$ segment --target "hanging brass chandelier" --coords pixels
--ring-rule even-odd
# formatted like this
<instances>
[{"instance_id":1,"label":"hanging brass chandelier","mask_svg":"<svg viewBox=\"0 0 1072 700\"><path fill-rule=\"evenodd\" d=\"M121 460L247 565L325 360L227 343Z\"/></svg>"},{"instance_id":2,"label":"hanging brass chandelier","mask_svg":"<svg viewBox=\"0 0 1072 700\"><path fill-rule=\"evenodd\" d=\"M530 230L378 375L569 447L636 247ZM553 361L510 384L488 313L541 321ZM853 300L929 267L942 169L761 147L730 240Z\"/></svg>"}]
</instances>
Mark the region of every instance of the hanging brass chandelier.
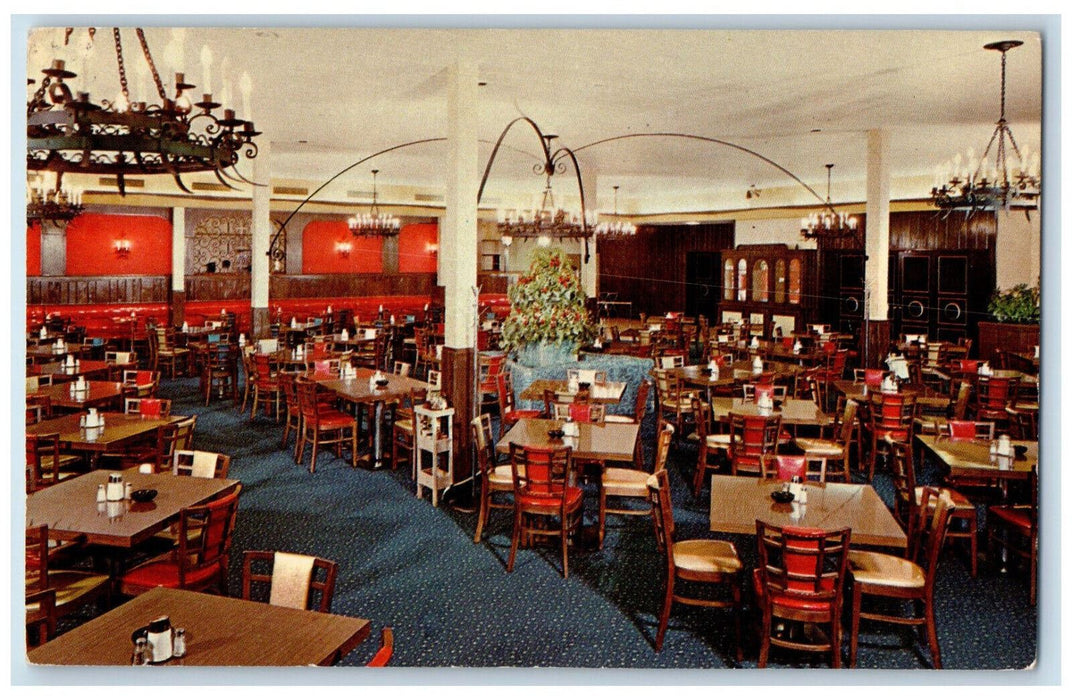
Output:
<instances>
[{"instance_id":1,"label":"hanging brass chandelier","mask_svg":"<svg viewBox=\"0 0 1072 700\"><path fill-rule=\"evenodd\" d=\"M221 104L214 101L207 87L201 101L191 104L188 94L195 86L186 82L185 73L175 73L174 97L168 97L141 27L135 30L156 91L154 96L137 99L130 94L120 28L112 28L121 94L113 101L103 99L95 105L88 91L73 92L69 80L78 76L67 69L65 60L56 58L42 72L45 76L27 103L27 167L29 171L51 171L57 174L57 191L64 173L114 175L118 191L125 196L125 178L132 175L171 175L182 191L190 192L181 179L182 174L211 171L221 183L233 189L229 181L250 182L234 169L240 158L255 159L258 150L253 140L258 134L252 121L237 118L233 109L225 107L220 117L213 113ZM245 74L240 83L248 110L248 93L253 89ZM66 29L64 44L68 44L73 28ZM96 30L89 27L90 47Z\"/></svg>"},{"instance_id":2,"label":"hanging brass chandelier","mask_svg":"<svg viewBox=\"0 0 1072 700\"><path fill-rule=\"evenodd\" d=\"M1021 45L1023 41L1009 40L986 44L983 49L1001 52L1000 113L995 129L981 157L976 159L974 149L968 149L966 158L959 154L936 169L935 184L931 192L932 204L945 212L964 211L968 215L978 212L1015 209L1027 212L1037 209L1041 185L1038 153L1029 154L1027 146L1021 151L1006 120L1006 55L1008 51ZM1009 168L1009 147L1016 158ZM989 160L993 150L993 161Z\"/></svg>"},{"instance_id":3,"label":"hanging brass chandelier","mask_svg":"<svg viewBox=\"0 0 1072 700\"><path fill-rule=\"evenodd\" d=\"M568 149L561 149L552 154L552 144L557 135L538 132L543 142L545 159L534 167L534 172L545 175L545 185L540 208L533 210L507 209L498 211L498 231L501 237L514 238L536 238L539 244L545 246L558 239L588 239L594 231L588 226L584 212L570 212L555 206L551 178L557 172L564 172L565 166L561 159L556 159L555 155Z\"/></svg>"},{"instance_id":4,"label":"hanging brass chandelier","mask_svg":"<svg viewBox=\"0 0 1072 700\"><path fill-rule=\"evenodd\" d=\"M82 192L78 189L67 188L46 190L41 176L39 175L27 184L26 209L27 224L31 225L36 222L48 221L57 226L70 221L80 215L84 210L82 203Z\"/></svg>"},{"instance_id":5,"label":"hanging brass chandelier","mask_svg":"<svg viewBox=\"0 0 1072 700\"><path fill-rule=\"evenodd\" d=\"M400 218L383 214L379 211L376 179L379 169L372 169L373 181L372 202L368 213L355 215L348 220L348 224L351 234L356 237L367 236L376 236L387 237L398 236L400 229Z\"/></svg>"},{"instance_id":6,"label":"hanging brass chandelier","mask_svg":"<svg viewBox=\"0 0 1072 700\"><path fill-rule=\"evenodd\" d=\"M801 220L801 236L806 239L836 239L845 238L856 235L858 223L856 217L837 211L833 206L830 195L831 189L831 174L834 164L825 164L827 171L827 195L824 209L816 212Z\"/></svg>"},{"instance_id":7,"label":"hanging brass chandelier","mask_svg":"<svg viewBox=\"0 0 1072 700\"><path fill-rule=\"evenodd\" d=\"M608 221L600 221L595 228L595 235L602 239L627 238L636 234L636 226L630 222L618 218L618 207L617 198L619 185L614 185L614 208L613 219Z\"/></svg>"}]
</instances>

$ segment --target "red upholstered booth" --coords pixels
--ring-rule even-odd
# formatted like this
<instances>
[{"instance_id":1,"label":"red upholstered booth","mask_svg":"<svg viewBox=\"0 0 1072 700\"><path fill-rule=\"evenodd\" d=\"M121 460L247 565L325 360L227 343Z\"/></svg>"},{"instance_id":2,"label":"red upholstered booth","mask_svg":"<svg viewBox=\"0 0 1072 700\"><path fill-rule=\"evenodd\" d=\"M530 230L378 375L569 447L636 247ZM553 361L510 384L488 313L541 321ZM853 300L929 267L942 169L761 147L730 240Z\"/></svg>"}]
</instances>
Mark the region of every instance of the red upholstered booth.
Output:
<instances>
[{"instance_id":1,"label":"red upholstered booth","mask_svg":"<svg viewBox=\"0 0 1072 700\"><path fill-rule=\"evenodd\" d=\"M92 337L112 337L125 336L130 333L130 326L126 323L121 323L117 319L129 319L132 313L136 316L136 325L143 333L146 320L153 318L162 323L167 323L169 316L168 304L162 302L139 304L96 304L74 305L27 305L26 311L27 329L32 330L41 326L45 321L47 315L59 316L69 320L70 325L86 328L86 335Z\"/></svg>"}]
</instances>

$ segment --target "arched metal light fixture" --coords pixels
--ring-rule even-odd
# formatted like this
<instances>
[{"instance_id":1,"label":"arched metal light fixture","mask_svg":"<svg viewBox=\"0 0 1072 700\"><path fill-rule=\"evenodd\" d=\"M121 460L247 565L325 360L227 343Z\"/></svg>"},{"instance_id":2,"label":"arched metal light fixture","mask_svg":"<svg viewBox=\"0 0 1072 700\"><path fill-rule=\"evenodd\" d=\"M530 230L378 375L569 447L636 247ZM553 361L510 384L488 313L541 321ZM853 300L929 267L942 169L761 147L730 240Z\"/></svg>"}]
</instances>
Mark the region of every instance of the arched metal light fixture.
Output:
<instances>
[{"instance_id":1,"label":"arched metal light fixture","mask_svg":"<svg viewBox=\"0 0 1072 700\"><path fill-rule=\"evenodd\" d=\"M76 76L61 59L53 59L38 88L27 102L27 169L57 173L57 191L64 173L114 175L120 194L125 194L125 177L132 175L171 175L182 191L191 192L180 179L183 173L212 172L222 184L232 187L225 179L250 182L233 170L240 157L255 158L258 150L252 139L259 135L252 122L236 118L234 109L224 108L222 119L212 112L222 104L213 101L211 93L204 93L201 101L192 105L187 93L196 86L186 82L184 73L175 73L174 98L168 97L141 27L135 30L158 95L140 101L130 95L119 27L113 33L121 92L116 101L101 100L101 105L94 104L88 91L73 93L68 81ZM240 82L244 94L253 90L246 75ZM73 28L67 28L64 42L68 44ZM89 27L90 47L96 30Z\"/></svg>"}]
</instances>

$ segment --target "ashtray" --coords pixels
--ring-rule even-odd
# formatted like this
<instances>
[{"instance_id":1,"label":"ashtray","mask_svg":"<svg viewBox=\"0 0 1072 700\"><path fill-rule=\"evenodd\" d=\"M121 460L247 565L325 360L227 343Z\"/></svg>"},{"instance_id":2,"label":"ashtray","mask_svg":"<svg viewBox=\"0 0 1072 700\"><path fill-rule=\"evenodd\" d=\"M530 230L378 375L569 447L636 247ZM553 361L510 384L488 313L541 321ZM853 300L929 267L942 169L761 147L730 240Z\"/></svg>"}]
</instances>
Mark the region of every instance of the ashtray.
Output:
<instances>
[{"instance_id":1,"label":"ashtray","mask_svg":"<svg viewBox=\"0 0 1072 700\"><path fill-rule=\"evenodd\" d=\"M152 501L156 496L158 492L154 489L141 489L135 490L131 493L131 498L135 501L141 503Z\"/></svg>"},{"instance_id":2,"label":"ashtray","mask_svg":"<svg viewBox=\"0 0 1072 700\"><path fill-rule=\"evenodd\" d=\"M700 369L700 373L705 375L709 375L712 374L712 369L709 367L704 367Z\"/></svg>"},{"instance_id":3,"label":"ashtray","mask_svg":"<svg viewBox=\"0 0 1072 700\"><path fill-rule=\"evenodd\" d=\"M375 381L375 385L380 388L386 387L389 383L389 379L381 379Z\"/></svg>"},{"instance_id":4,"label":"ashtray","mask_svg":"<svg viewBox=\"0 0 1072 700\"><path fill-rule=\"evenodd\" d=\"M547 431L548 436L552 439L561 439L565 434L562 429L552 429Z\"/></svg>"},{"instance_id":5,"label":"ashtray","mask_svg":"<svg viewBox=\"0 0 1072 700\"><path fill-rule=\"evenodd\" d=\"M794 493L787 491L779 490L771 492L771 498L778 503L788 503L794 500Z\"/></svg>"},{"instance_id":6,"label":"ashtray","mask_svg":"<svg viewBox=\"0 0 1072 700\"><path fill-rule=\"evenodd\" d=\"M784 403L782 399L776 399L773 401L773 405L775 409L780 409Z\"/></svg>"},{"instance_id":7,"label":"ashtray","mask_svg":"<svg viewBox=\"0 0 1072 700\"><path fill-rule=\"evenodd\" d=\"M1025 458L1028 450L1028 446L1024 445L1014 445L1013 448L1017 459L1021 459Z\"/></svg>"},{"instance_id":8,"label":"ashtray","mask_svg":"<svg viewBox=\"0 0 1072 700\"><path fill-rule=\"evenodd\" d=\"M592 385L588 382L580 382L579 381L578 386L579 391L588 391Z\"/></svg>"}]
</instances>

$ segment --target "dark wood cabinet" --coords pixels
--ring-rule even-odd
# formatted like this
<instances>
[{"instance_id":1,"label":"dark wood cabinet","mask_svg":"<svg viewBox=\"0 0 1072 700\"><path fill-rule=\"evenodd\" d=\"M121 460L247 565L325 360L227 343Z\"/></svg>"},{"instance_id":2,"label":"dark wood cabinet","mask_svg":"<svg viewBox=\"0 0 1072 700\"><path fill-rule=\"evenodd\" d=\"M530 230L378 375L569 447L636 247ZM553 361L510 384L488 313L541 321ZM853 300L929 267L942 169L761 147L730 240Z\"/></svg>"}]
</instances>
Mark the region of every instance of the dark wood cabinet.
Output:
<instances>
[{"instance_id":1,"label":"dark wood cabinet","mask_svg":"<svg viewBox=\"0 0 1072 700\"><path fill-rule=\"evenodd\" d=\"M727 322L739 320L762 327L764 335L770 336L778 325L786 336L802 328L813 319L819 296L819 289L816 265L816 251L791 248L783 244L768 245L743 245L721 253L721 294L719 322Z\"/></svg>"}]
</instances>

